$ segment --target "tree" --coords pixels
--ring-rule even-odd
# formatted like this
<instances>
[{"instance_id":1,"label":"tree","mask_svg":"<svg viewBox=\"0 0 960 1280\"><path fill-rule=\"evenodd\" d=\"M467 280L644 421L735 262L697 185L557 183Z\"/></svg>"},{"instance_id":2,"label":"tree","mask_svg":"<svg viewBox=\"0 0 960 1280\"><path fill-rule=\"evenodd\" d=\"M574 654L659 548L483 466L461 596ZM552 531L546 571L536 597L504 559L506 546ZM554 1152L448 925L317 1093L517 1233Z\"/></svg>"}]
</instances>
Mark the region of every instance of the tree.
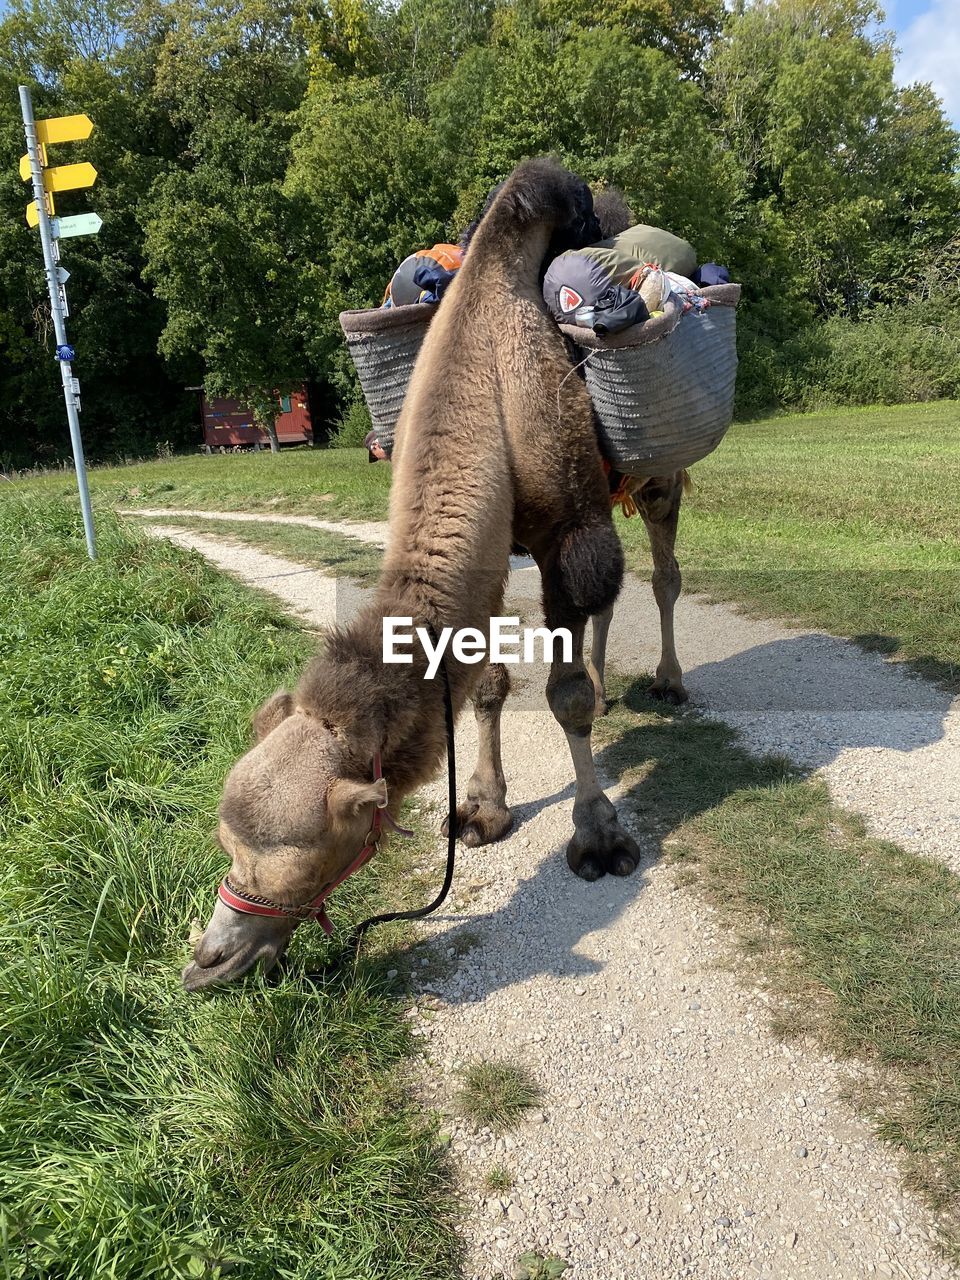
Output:
<instances>
[{"instance_id":1,"label":"tree","mask_svg":"<svg viewBox=\"0 0 960 1280\"><path fill-rule=\"evenodd\" d=\"M119 4L59 5L41 0L31 4L15 3L0 24L0 124L4 153L12 160L0 170L0 419L4 453L16 460L53 460L70 452L59 377L53 357L52 334L38 235L23 222L29 192L12 163L24 149L16 83L31 83L37 117L86 112L96 124L92 137L75 148L57 148L57 161L90 160L101 176L92 191L67 194L59 204L64 213L93 208L105 220L100 236L72 240L64 245L64 265L71 271L69 333L77 351L76 371L83 385L83 437L90 456L143 452L155 441L183 442L191 428L192 404L180 385L172 379L156 348L164 317L161 305L143 281L142 233L137 210L150 185L175 155L172 130L143 88L150 75L149 52L126 27L123 40L118 35L126 11Z\"/></svg>"},{"instance_id":2,"label":"tree","mask_svg":"<svg viewBox=\"0 0 960 1280\"><path fill-rule=\"evenodd\" d=\"M702 89L695 83L678 79L676 67L664 52L636 44L622 29L574 28L560 39L555 29L518 29L500 46L474 50L432 94L433 120L445 153L450 157L460 190L459 222L471 218L488 190L526 156L555 152L587 181L620 185L641 219L656 222L694 239L705 253L719 252L725 243L726 213L736 181L736 168L715 142Z\"/></svg>"},{"instance_id":3,"label":"tree","mask_svg":"<svg viewBox=\"0 0 960 1280\"><path fill-rule=\"evenodd\" d=\"M199 357L207 390L245 400L276 451L279 398L304 380L308 371L303 336L309 275L301 269L303 218L300 202L283 192L294 114L306 85L306 47L298 32L299 8L270 0L199 0L173 0L172 4L144 11L143 22L160 34L154 93L185 137L180 166L155 182L145 216L147 273L167 311L159 348L171 359Z\"/></svg>"},{"instance_id":4,"label":"tree","mask_svg":"<svg viewBox=\"0 0 960 1280\"><path fill-rule=\"evenodd\" d=\"M278 450L276 427L280 398L303 382L307 368L303 336L305 321L304 283L295 250L298 208L277 184L238 185L232 175L212 166L201 166L192 173L175 172L159 183L154 193L146 240L149 276L166 308L166 321L159 347L168 358L186 360L200 356L206 388L213 394L237 397L251 407L257 425L267 434L274 452Z\"/></svg>"},{"instance_id":5,"label":"tree","mask_svg":"<svg viewBox=\"0 0 960 1280\"><path fill-rule=\"evenodd\" d=\"M311 357L316 366L333 367L339 392L346 393L353 384L336 315L344 308L377 306L396 265L411 252L451 236L450 215L456 202L452 163L445 157L431 124L409 114L401 97L386 90L381 79L374 77L312 87L301 109L287 188L309 210L307 252L319 304L309 328Z\"/></svg>"},{"instance_id":6,"label":"tree","mask_svg":"<svg viewBox=\"0 0 960 1280\"><path fill-rule=\"evenodd\" d=\"M798 294L811 300L823 316L837 311L855 316L896 268L889 254L896 241L915 236L914 250L942 235L957 212L957 186L950 173L957 161L956 138L928 90L897 91L893 81L893 51L890 38L876 30L882 15L874 0L762 0L732 18L710 61L710 96L727 142L746 173L745 195L760 263L766 255L788 268L788 278L779 277L781 297ZM911 206L922 208L916 219L908 212Z\"/></svg>"}]
</instances>

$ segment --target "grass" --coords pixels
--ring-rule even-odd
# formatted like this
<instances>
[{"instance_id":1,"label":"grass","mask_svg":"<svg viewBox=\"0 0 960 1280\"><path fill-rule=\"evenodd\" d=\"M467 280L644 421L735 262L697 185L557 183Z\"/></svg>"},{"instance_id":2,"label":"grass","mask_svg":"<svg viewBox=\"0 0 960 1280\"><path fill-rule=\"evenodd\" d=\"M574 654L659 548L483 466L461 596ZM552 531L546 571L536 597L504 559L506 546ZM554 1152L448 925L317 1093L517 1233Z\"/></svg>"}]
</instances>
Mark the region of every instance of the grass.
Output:
<instances>
[{"instance_id":1,"label":"grass","mask_svg":"<svg viewBox=\"0 0 960 1280\"><path fill-rule=\"evenodd\" d=\"M499 1164L491 1167L487 1172L484 1178L484 1186L489 1192L496 1193L508 1192L515 1185L513 1176L506 1166Z\"/></svg>"},{"instance_id":2,"label":"grass","mask_svg":"<svg viewBox=\"0 0 960 1280\"><path fill-rule=\"evenodd\" d=\"M625 781L627 793L687 879L709 898L738 933L755 968L775 998L777 1031L786 1036L811 1036L828 1052L868 1063L856 1099L883 1138L897 1146L908 1181L938 1209L953 1255L960 1255L960 879L942 865L869 836L860 819L832 805L825 785L805 779L784 760L750 757L727 726L663 708L643 695L646 680L620 684L621 697L595 729L604 771Z\"/></svg>"},{"instance_id":3,"label":"grass","mask_svg":"<svg viewBox=\"0 0 960 1280\"><path fill-rule=\"evenodd\" d=\"M125 465L93 468L89 474L92 497L97 506L181 507L191 509L294 512L328 518L386 519L391 471L387 464L369 465L366 449L296 449L275 455L268 452L206 456L199 454ZM10 488L51 497L76 498L76 483L71 471L56 471L12 481Z\"/></svg>"},{"instance_id":4,"label":"grass","mask_svg":"<svg viewBox=\"0 0 960 1280\"><path fill-rule=\"evenodd\" d=\"M462 1112L475 1126L501 1133L517 1126L525 1113L539 1101L541 1094L539 1087L526 1067L518 1063L506 1061L481 1060L467 1066L462 1073L462 1082L458 1097L458 1104Z\"/></svg>"},{"instance_id":5,"label":"grass","mask_svg":"<svg viewBox=\"0 0 960 1280\"><path fill-rule=\"evenodd\" d=\"M246 545L328 571L333 575L347 577L365 586L374 586L384 557L382 549L348 536L298 525L272 524L261 521L226 521L193 517L163 516L163 526L173 526L240 542Z\"/></svg>"},{"instance_id":6,"label":"grass","mask_svg":"<svg viewBox=\"0 0 960 1280\"><path fill-rule=\"evenodd\" d=\"M678 548L687 590L699 590L768 615L781 616L856 639L865 646L909 660L920 673L960 690L960 404L936 403L794 415L735 425L719 449L693 469L694 491L684 504ZM368 465L364 449L179 458L91 472L92 493L99 504L297 512L340 518L386 518L391 468ZM8 487L25 492L75 497L72 475L60 472L26 479ZM644 571L649 558L642 522L617 520L633 565Z\"/></svg>"},{"instance_id":7,"label":"grass","mask_svg":"<svg viewBox=\"0 0 960 1280\"><path fill-rule=\"evenodd\" d=\"M761 614L785 617L855 639L865 646L907 659L919 673L960 690L960 404L941 403L785 417L735 426L717 451L693 469L694 491L684 503L678 547L687 590L707 591L714 599L734 600ZM645 532L639 519L617 521L634 565L649 563Z\"/></svg>"},{"instance_id":8,"label":"grass","mask_svg":"<svg viewBox=\"0 0 960 1280\"><path fill-rule=\"evenodd\" d=\"M387 957L369 953L348 973L316 989L296 982L296 964L275 988L258 979L209 999L186 996L178 983L191 919L208 917L223 860L210 839L221 777L247 742L252 707L302 667L308 638L258 597L210 570L198 557L143 539L100 510L100 561L87 562L74 505L9 497L0 508L0 851L0 1274L8 1280L242 1276L246 1280L446 1280L457 1271L450 1191L435 1130L408 1104L402 1082L413 1040L384 974ZM390 855L389 849L336 896L340 928L396 896L404 850ZM315 966L329 951L322 932L303 929L295 942L296 958ZM376 939L381 951L403 935Z\"/></svg>"}]
</instances>

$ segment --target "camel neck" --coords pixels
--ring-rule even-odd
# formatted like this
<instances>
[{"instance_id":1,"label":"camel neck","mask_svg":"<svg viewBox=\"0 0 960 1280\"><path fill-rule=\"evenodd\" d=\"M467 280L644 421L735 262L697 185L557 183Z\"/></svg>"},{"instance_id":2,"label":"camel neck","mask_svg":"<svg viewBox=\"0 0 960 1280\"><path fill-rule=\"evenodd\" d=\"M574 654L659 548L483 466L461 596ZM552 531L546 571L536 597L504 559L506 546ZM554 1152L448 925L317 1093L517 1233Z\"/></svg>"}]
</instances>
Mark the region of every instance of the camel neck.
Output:
<instances>
[{"instance_id":1,"label":"camel neck","mask_svg":"<svg viewBox=\"0 0 960 1280\"><path fill-rule=\"evenodd\" d=\"M356 756L353 765L359 777L367 771L374 752L380 751L383 771L392 794L401 799L435 774L445 751L444 687L442 670L438 668L432 678L427 678L428 658L417 638L403 651L412 661L400 663L383 662L383 624L385 616L413 616L409 608L405 614L384 614L384 603L392 610L398 604L388 593L365 605L348 627L330 636L327 654L313 669L305 699L308 706L342 728L345 739L355 744ZM455 715L466 700L477 669L450 659L447 664ZM418 624L433 623L432 617L419 616Z\"/></svg>"}]
</instances>

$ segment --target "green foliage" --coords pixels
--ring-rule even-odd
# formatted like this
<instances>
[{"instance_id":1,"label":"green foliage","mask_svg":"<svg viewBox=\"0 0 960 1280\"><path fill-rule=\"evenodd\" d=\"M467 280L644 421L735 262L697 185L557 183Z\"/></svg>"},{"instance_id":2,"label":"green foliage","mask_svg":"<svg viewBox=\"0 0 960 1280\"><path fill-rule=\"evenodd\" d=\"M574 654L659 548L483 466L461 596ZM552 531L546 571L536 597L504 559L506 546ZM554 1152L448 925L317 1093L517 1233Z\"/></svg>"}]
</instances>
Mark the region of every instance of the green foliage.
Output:
<instances>
[{"instance_id":1,"label":"green foliage","mask_svg":"<svg viewBox=\"0 0 960 1280\"><path fill-rule=\"evenodd\" d=\"M369 963L332 991L306 991L292 978L271 989L254 979L239 995L206 1000L187 998L178 984L191 917L207 916L223 861L210 839L222 776L246 743L252 708L303 665L305 638L268 605L171 545L140 538L99 514L100 560L87 561L75 504L7 498L0 507L0 569L8 586L0 605L0 982L4 1052L0 1057L0 1214L6 1277L109 1276L124 1280L241 1274L255 1280L342 1280L347 1273L377 1280L445 1280L456 1271L447 1196L433 1135L409 1109L395 1074L410 1043L404 1020ZM379 862L337 897L341 914L355 919L380 905L386 865ZM297 939L310 964L322 960L326 944L320 931Z\"/></svg>"},{"instance_id":2,"label":"green foliage","mask_svg":"<svg viewBox=\"0 0 960 1280\"><path fill-rule=\"evenodd\" d=\"M796 331L779 343L750 326L749 318L739 333L741 362L738 378L738 409L745 418L773 404L806 410L835 406L897 404L960 397L960 312L943 305L942 297L895 306L876 306L858 321L839 315Z\"/></svg>"},{"instance_id":3,"label":"green foliage","mask_svg":"<svg viewBox=\"0 0 960 1280\"><path fill-rule=\"evenodd\" d=\"M514 1280L558 1280L568 1268L569 1264L564 1260L553 1254L545 1256L533 1251L528 1251L521 1255L518 1261L518 1266L514 1274Z\"/></svg>"},{"instance_id":4,"label":"green foliage","mask_svg":"<svg viewBox=\"0 0 960 1280\"><path fill-rule=\"evenodd\" d=\"M364 401L359 396L355 396L348 404L336 428L330 443L336 448L360 447L371 428L370 416Z\"/></svg>"},{"instance_id":5,"label":"green foliage","mask_svg":"<svg viewBox=\"0 0 960 1280\"><path fill-rule=\"evenodd\" d=\"M508 1061L480 1060L469 1065L462 1073L462 1083L458 1098L461 1110L475 1125L502 1132L514 1127L520 1122L525 1111L534 1106L541 1096L541 1091L528 1068L520 1063Z\"/></svg>"},{"instance_id":6,"label":"green foliage","mask_svg":"<svg viewBox=\"0 0 960 1280\"><path fill-rule=\"evenodd\" d=\"M955 241L960 208L958 137L928 85L895 86L892 47L874 0L763 0L726 9L719 0L333 0L229 0L100 0L92 8L74 0L15 0L0 24L0 139L11 157L22 149L14 85L23 77L35 84L38 115L86 110L98 128L83 150L102 175L92 194L68 196L70 210L91 204L106 220L99 238L69 243L71 325L84 392L84 431L92 455L151 452L156 439L181 443L195 433L195 403L182 389L197 382L244 399L269 431L281 392L312 378L331 392L332 417L358 393L336 316L343 308L377 305L395 265L413 249L453 238L475 217L491 187L525 156L554 152L591 182L622 186L638 215L692 239L702 260L725 261L743 283L739 412L815 403L830 393L845 401L896 394L893 380L863 372L895 324L909 330L911 394L944 393L952 375L932 376L941 342L904 314L862 334L842 336L835 317L857 322L924 296L930 269ZM64 455L67 441L35 236L21 221L26 190L9 164L0 174L0 454L20 462Z\"/></svg>"}]
</instances>

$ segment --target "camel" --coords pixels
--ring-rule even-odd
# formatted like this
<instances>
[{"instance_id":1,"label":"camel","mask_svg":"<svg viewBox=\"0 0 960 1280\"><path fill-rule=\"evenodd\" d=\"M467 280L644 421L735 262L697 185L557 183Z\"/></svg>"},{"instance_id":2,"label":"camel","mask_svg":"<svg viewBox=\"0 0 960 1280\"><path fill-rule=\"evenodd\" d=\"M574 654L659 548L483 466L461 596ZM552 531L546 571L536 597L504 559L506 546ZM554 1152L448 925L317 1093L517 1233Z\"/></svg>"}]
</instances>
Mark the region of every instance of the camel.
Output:
<instances>
[{"instance_id":1,"label":"camel","mask_svg":"<svg viewBox=\"0 0 960 1280\"><path fill-rule=\"evenodd\" d=\"M268 969L280 958L300 921L313 918L328 926L322 901L376 847L382 814L436 774L445 751L443 680L425 680L426 657L414 644L409 665L383 664L383 618L407 617L424 626L486 629L501 609L513 542L527 547L541 570L545 624L570 629L572 652L554 657L547 682L547 702L566 736L577 781L567 863L584 880L633 873L641 855L598 781L591 752L591 725L602 704L602 638L623 577L623 552L612 522L610 500L586 386L571 371L564 341L542 303L540 272L544 256L597 238L589 188L552 161L532 160L520 165L497 192L475 232L470 252L430 326L410 384L398 426L391 497L389 545L373 599L348 626L331 632L324 652L310 663L293 692L277 692L254 716L255 744L228 773L221 802L218 839L231 865L211 918L182 977L188 991L234 980L261 962ZM510 685L504 666L463 663L448 651L445 662L455 716L471 698L480 724L480 757L457 816L461 838L473 845L500 838L511 824L499 751L499 715ZM657 600L668 616L680 582L671 548L679 495L676 476L639 489L640 504L655 539ZM657 677L663 693L683 691L670 631ZM583 658L586 622L597 618L593 671Z\"/></svg>"}]
</instances>

